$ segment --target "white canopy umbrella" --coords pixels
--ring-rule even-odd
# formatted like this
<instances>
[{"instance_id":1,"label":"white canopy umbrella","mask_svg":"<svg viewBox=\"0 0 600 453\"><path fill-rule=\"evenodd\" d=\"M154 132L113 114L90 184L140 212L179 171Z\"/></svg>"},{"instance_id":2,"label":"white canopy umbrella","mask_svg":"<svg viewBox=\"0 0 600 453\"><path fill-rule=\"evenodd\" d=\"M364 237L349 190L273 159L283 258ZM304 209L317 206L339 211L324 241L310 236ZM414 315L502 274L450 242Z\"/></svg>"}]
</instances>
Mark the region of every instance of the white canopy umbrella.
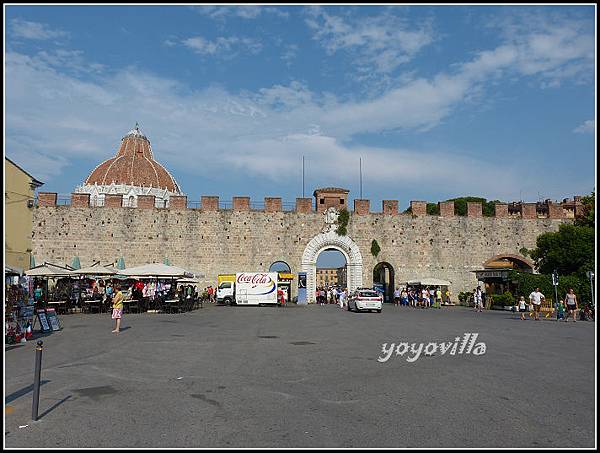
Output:
<instances>
[{"instance_id":1,"label":"white canopy umbrella","mask_svg":"<svg viewBox=\"0 0 600 453\"><path fill-rule=\"evenodd\" d=\"M5 265L5 275L22 275L23 271L22 269L18 268L14 268L8 265Z\"/></svg>"},{"instance_id":2,"label":"white canopy umbrella","mask_svg":"<svg viewBox=\"0 0 600 453\"><path fill-rule=\"evenodd\" d=\"M114 269L110 269L104 266L98 265L92 265L92 266L75 270L74 273L80 275L85 275L100 276L113 275L118 272Z\"/></svg>"},{"instance_id":3,"label":"white canopy umbrella","mask_svg":"<svg viewBox=\"0 0 600 453\"><path fill-rule=\"evenodd\" d=\"M29 276L38 277L57 277L78 276L73 271L67 268L49 263L45 263L41 265L25 271L25 275Z\"/></svg>"},{"instance_id":4,"label":"white canopy umbrella","mask_svg":"<svg viewBox=\"0 0 600 453\"><path fill-rule=\"evenodd\" d=\"M141 266L128 268L118 271L117 275L121 275L131 277L153 277L162 278L192 277L192 274L184 269L179 267L167 265L162 263L154 263L152 264L148 264Z\"/></svg>"},{"instance_id":5,"label":"white canopy umbrella","mask_svg":"<svg viewBox=\"0 0 600 453\"><path fill-rule=\"evenodd\" d=\"M180 284L198 284L199 282L199 280L194 278L189 278L185 277L187 278L181 278L177 279L177 283Z\"/></svg>"}]
</instances>

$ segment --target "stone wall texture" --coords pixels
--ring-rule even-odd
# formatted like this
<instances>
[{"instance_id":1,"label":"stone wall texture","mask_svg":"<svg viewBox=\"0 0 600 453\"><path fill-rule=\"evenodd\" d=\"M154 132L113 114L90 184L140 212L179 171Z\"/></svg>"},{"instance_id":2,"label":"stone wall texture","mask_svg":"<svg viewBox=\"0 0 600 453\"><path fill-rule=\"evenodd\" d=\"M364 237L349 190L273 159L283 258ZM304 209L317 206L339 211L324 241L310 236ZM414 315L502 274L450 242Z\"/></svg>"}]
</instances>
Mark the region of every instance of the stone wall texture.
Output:
<instances>
[{"instance_id":1,"label":"stone wall texture","mask_svg":"<svg viewBox=\"0 0 600 453\"><path fill-rule=\"evenodd\" d=\"M34 209L33 234L33 253L37 262L70 263L74 255L79 256L82 266L88 266L97 260L107 264L123 256L128 267L155 262L161 263L167 257L172 264L206 275L206 284L216 284L218 274L246 271L267 271L274 261L285 261L296 275L301 269L302 255L311 239L320 233L325 224L323 215L314 211L302 212L306 207L299 198L298 210L286 212L276 209L271 212L251 210L215 209L214 200L202 197L203 209L172 209L108 207L48 206L40 205ZM477 282L474 271L482 268L484 262L497 255L506 254L518 255L521 247L534 248L537 236L542 233L557 230L560 223L572 221L567 219L535 218L528 219L505 217L503 209L499 213L501 217L448 217L424 215L369 213L367 204L361 216L352 211L348 227L348 236L358 245L363 261L363 285L372 286L373 268L380 262L387 262L394 268L396 285L415 277L436 277L452 281L452 294L473 289ZM376 260L369 251L374 238L382 249ZM298 291L295 280L293 294Z\"/></svg>"}]
</instances>

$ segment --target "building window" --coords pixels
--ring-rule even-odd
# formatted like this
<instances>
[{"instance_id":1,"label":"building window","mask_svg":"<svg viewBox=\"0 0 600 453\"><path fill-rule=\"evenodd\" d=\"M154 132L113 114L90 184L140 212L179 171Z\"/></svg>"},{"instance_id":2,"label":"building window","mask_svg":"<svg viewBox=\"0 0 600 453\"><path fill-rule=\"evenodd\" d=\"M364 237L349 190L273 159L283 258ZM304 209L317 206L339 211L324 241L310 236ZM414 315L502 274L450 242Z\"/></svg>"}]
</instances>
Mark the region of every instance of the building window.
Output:
<instances>
[{"instance_id":1,"label":"building window","mask_svg":"<svg viewBox=\"0 0 600 453\"><path fill-rule=\"evenodd\" d=\"M320 200L320 204L324 204L324 200L322 197Z\"/></svg>"},{"instance_id":2,"label":"building window","mask_svg":"<svg viewBox=\"0 0 600 453\"><path fill-rule=\"evenodd\" d=\"M343 205L344 204L344 200L342 197L340 200L340 204Z\"/></svg>"}]
</instances>

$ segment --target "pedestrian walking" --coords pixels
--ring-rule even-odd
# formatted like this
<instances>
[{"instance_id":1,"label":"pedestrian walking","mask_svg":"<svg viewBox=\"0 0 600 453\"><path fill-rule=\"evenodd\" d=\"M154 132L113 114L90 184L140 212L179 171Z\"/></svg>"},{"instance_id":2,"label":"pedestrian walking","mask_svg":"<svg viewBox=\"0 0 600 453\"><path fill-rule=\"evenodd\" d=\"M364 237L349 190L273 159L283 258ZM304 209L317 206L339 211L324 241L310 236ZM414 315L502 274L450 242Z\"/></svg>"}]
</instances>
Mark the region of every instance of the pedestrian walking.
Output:
<instances>
[{"instance_id":1,"label":"pedestrian walking","mask_svg":"<svg viewBox=\"0 0 600 453\"><path fill-rule=\"evenodd\" d=\"M539 321L540 320L539 315L541 308L542 301L545 301L545 296L540 292L540 288L538 286L529 296L530 301L533 305L534 311L534 319Z\"/></svg>"},{"instance_id":2,"label":"pedestrian walking","mask_svg":"<svg viewBox=\"0 0 600 453\"><path fill-rule=\"evenodd\" d=\"M478 312L482 312L483 310L483 298L481 288L478 286L474 291L475 310Z\"/></svg>"},{"instance_id":3,"label":"pedestrian walking","mask_svg":"<svg viewBox=\"0 0 600 453\"><path fill-rule=\"evenodd\" d=\"M564 300L567 310L567 314L565 320L567 322L570 314L572 317L574 322L576 322L577 308L578 310L577 298L574 292L573 288L569 288Z\"/></svg>"},{"instance_id":4,"label":"pedestrian walking","mask_svg":"<svg viewBox=\"0 0 600 453\"><path fill-rule=\"evenodd\" d=\"M520 318L521 320L525 320L525 313L527 312L527 308L526 303L524 296L520 296L520 298L518 302L518 310L520 314Z\"/></svg>"},{"instance_id":5,"label":"pedestrian walking","mask_svg":"<svg viewBox=\"0 0 600 453\"><path fill-rule=\"evenodd\" d=\"M400 295L401 301L401 305L404 306L408 306L409 302L407 290L403 288Z\"/></svg>"},{"instance_id":6,"label":"pedestrian walking","mask_svg":"<svg viewBox=\"0 0 600 453\"><path fill-rule=\"evenodd\" d=\"M124 296L119 286L115 286L117 291L113 299L112 312L112 317L115 321L115 329L111 332L114 333L119 334L120 330L121 321L123 312L123 302Z\"/></svg>"},{"instance_id":7,"label":"pedestrian walking","mask_svg":"<svg viewBox=\"0 0 600 453\"><path fill-rule=\"evenodd\" d=\"M397 306L399 305L401 296L400 295L400 291L398 287L397 286L394 292L394 305Z\"/></svg>"},{"instance_id":8,"label":"pedestrian walking","mask_svg":"<svg viewBox=\"0 0 600 453\"><path fill-rule=\"evenodd\" d=\"M425 288L423 288L421 292L421 301L422 307L427 308L428 308L429 304L429 291Z\"/></svg>"},{"instance_id":9,"label":"pedestrian walking","mask_svg":"<svg viewBox=\"0 0 600 453\"><path fill-rule=\"evenodd\" d=\"M563 303L563 301L560 301L557 307L557 321L561 320L566 321L565 316L565 306Z\"/></svg>"},{"instance_id":10,"label":"pedestrian walking","mask_svg":"<svg viewBox=\"0 0 600 453\"><path fill-rule=\"evenodd\" d=\"M436 301L436 308L441 309L442 299L442 292L440 287L439 286L435 293Z\"/></svg>"}]
</instances>

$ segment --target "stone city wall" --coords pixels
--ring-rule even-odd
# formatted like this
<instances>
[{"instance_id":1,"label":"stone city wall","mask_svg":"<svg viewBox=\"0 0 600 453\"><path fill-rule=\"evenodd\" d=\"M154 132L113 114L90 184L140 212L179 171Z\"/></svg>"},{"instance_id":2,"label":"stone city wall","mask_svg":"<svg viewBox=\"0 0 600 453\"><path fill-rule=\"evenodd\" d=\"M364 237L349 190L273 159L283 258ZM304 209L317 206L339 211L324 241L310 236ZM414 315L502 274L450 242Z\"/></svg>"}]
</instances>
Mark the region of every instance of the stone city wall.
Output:
<instances>
[{"instance_id":1,"label":"stone city wall","mask_svg":"<svg viewBox=\"0 0 600 453\"><path fill-rule=\"evenodd\" d=\"M324 215L313 210L310 198L298 198L294 211L282 211L280 198L266 198L264 210L252 210L249 197L234 197L231 209L219 209L219 197L202 197L202 208L188 209L185 197L171 201L170 208L154 208L151 199L136 208L122 207L115 198L104 207L89 207L79 194L73 197L71 205L56 205L56 195L40 193L38 206L34 211L33 238L33 254L38 263L46 261L58 264L69 264L74 256L78 256L83 267L98 261L105 263L115 262L122 255L128 267L169 259L170 263L206 275L206 283L216 284L218 274L245 271L267 271L274 261L286 261L295 275L300 271L303 252L311 239L320 233L324 225ZM557 230L560 223L570 221L554 206L544 214L536 215L535 204L522 204L523 216L508 215L507 204L498 205L498 217L482 217L480 203L469 203L467 217L455 216L451 203L441 204L439 216L425 215L425 202L411 202L412 214L399 213L397 200L383 200L381 213L370 212L369 200L356 200L348 226L348 236L359 246L363 262L363 286L372 286L373 269L378 262L387 262L394 268L396 285L413 277L436 277L452 281L453 295L472 289L477 283L474 271L482 268L484 262L497 255L505 254L518 255L522 247L533 248L538 234ZM372 239L376 239L381 249L377 259L370 252ZM293 294L298 293L295 281Z\"/></svg>"}]
</instances>

